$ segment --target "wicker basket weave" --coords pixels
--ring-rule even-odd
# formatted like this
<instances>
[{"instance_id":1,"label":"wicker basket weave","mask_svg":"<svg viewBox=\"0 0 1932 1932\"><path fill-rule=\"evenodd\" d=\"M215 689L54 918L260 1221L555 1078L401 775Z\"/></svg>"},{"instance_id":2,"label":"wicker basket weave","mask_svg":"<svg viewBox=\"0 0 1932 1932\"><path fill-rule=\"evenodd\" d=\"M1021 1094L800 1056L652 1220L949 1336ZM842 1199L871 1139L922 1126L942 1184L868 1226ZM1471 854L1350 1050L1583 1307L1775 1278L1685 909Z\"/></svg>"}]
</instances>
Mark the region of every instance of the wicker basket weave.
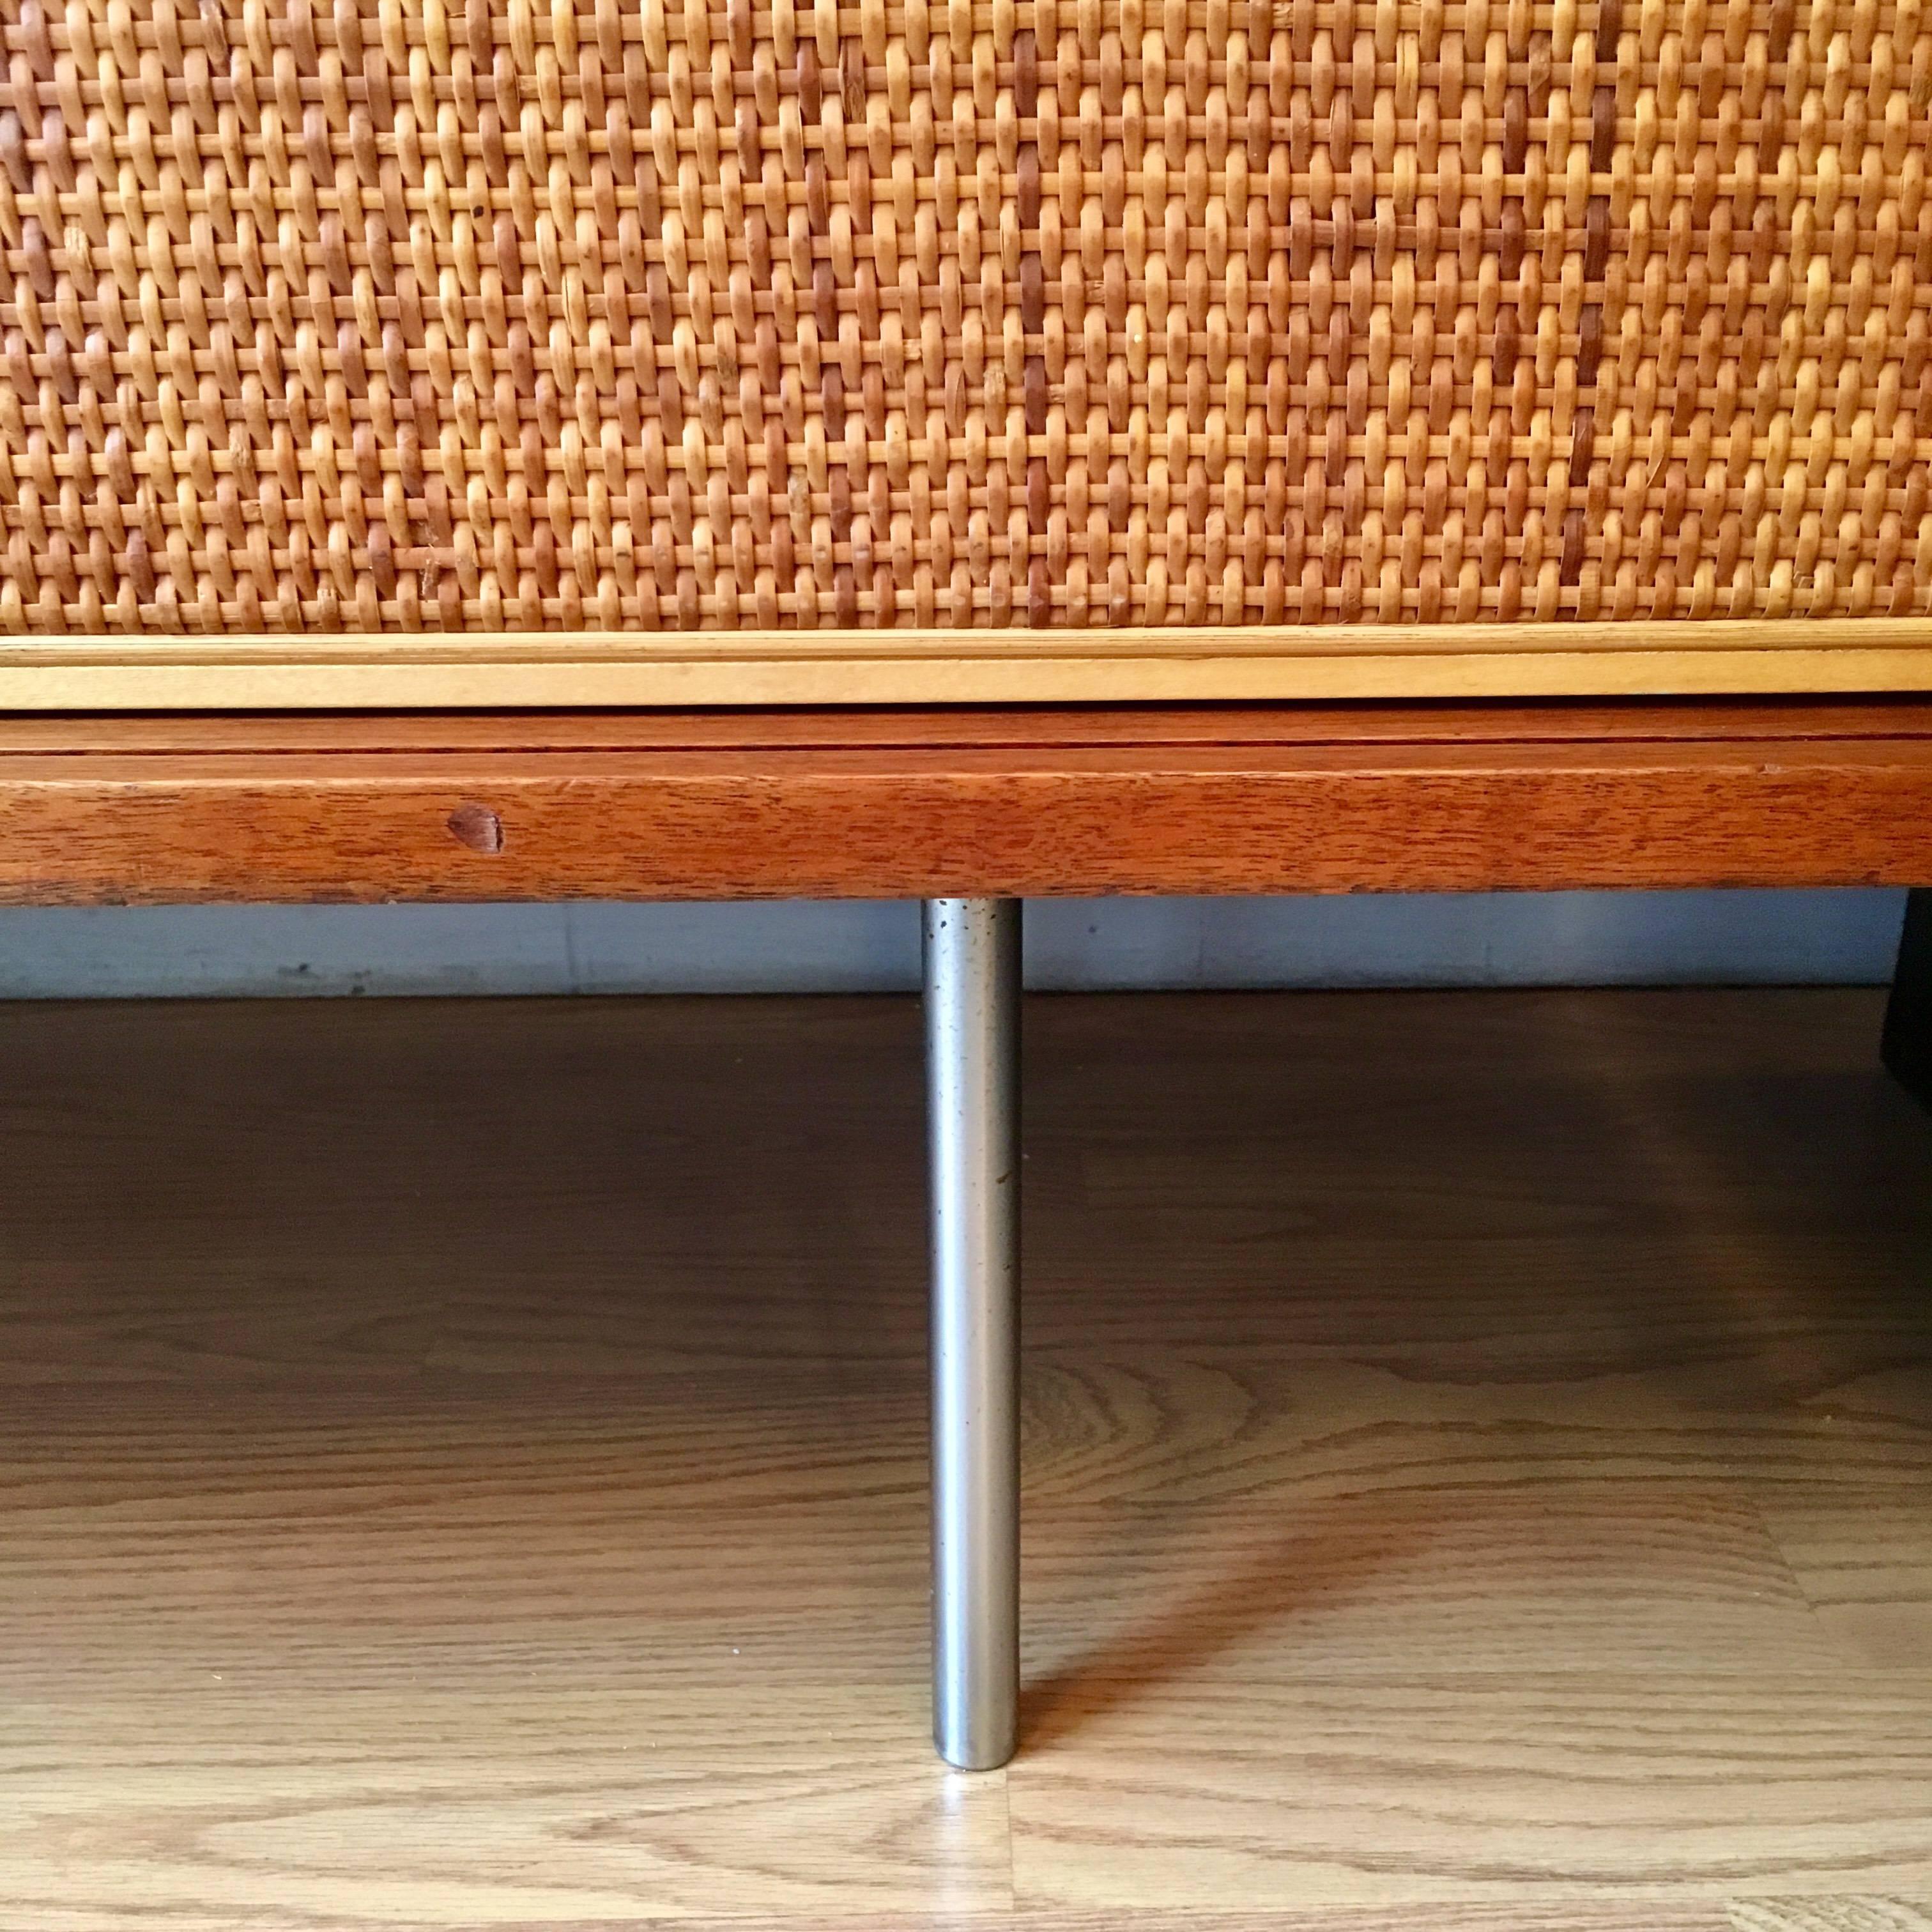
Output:
<instances>
[{"instance_id":1,"label":"wicker basket weave","mask_svg":"<svg viewBox=\"0 0 1932 1932\"><path fill-rule=\"evenodd\" d=\"M0 191L7 285L0 319L0 629L53 632L1216 625L1918 614L1932 611L1931 31L1924 0L883 0L532 6L527 0L5 0Z\"/></svg>"}]
</instances>

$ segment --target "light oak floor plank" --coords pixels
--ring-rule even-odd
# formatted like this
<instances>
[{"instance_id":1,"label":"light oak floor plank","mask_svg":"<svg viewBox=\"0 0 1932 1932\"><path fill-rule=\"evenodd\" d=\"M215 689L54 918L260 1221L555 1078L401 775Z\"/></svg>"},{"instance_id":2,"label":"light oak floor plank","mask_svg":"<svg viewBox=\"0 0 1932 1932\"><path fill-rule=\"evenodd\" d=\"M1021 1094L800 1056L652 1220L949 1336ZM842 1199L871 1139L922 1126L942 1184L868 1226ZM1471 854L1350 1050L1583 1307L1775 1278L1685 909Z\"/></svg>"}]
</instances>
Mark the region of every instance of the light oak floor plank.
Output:
<instances>
[{"instance_id":1,"label":"light oak floor plank","mask_svg":"<svg viewBox=\"0 0 1932 1932\"><path fill-rule=\"evenodd\" d=\"M1060 1932L1913 1932L1932 1913L1932 1124L1877 1072L1876 994L1759 992L1053 999L1028 1007L1025 1745L1006 1774L946 1774L927 1749L922 1112L916 1010L901 1000L3 1006L0 1012L0 1926L79 1932L663 1924L766 1932L977 1926Z\"/></svg>"},{"instance_id":2,"label":"light oak floor plank","mask_svg":"<svg viewBox=\"0 0 1932 1932\"><path fill-rule=\"evenodd\" d=\"M1911 1483L1886 1486L1847 1483L1826 1494L1802 1492L1794 1496L1784 1486L1762 1485L1761 1514L1796 1581L1815 1610L1816 1621L1843 1646L1870 1664L1922 1672L1932 1667L1932 1475Z\"/></svg>"},{"instance_id":3,"label":"light oak floor plank","mask_svg":"<svg viewBox=\"0 0 1932 1932\"><path fill-rule=\"evenodd\" d=\"M1932 1690L1887 1677L1874 1681L1849 1671L1746 1684L1609 1670L1504 1679L1459 1676L1282 1682L1136 1676L1126 1689L1095 1670L1060 1700L1011 1792L1019 1895L1123 1908L1145 1902L1235 1904L1262 1897L1338 1904L1658 1894L1666 1898L1932 1888Z\"/></svg>"},{"instance_id":4,"label":"light oak floor plank","mask_svg":"<svg viewBox=\"0 0 1932 1932\"><path fill-rule=\"evenodd\" d=\"M1731 1906L1730 1917L1736 1932L1932 1932L1932 1898L1918 1903L1900 1898L1848 1897L1811 1900L1777 1900L1741 1903Z\"/></svg>"}]
</instances>

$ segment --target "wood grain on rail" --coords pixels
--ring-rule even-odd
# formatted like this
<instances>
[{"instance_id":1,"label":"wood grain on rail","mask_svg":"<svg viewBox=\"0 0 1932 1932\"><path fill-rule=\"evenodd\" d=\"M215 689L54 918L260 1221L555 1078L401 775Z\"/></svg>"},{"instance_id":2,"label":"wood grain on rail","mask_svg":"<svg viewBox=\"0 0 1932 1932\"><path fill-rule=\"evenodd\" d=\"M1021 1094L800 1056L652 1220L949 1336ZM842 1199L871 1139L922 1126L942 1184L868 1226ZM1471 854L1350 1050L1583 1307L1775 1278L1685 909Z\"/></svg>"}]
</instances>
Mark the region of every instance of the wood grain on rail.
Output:
<instances>
[{"instance_id":1,"label":"wood grain on rail","mask_svg":"<svg viewBox=\"0 0 1932 1932\"><path fill-rule=\"evenodd\" d=\"M627 898L1916 884L1932 878L1932 706L1902 702L1804 705L1336 707L486 717L0 722L0 900L20 904L128 901Z\"/></svg>"}]
</instances>

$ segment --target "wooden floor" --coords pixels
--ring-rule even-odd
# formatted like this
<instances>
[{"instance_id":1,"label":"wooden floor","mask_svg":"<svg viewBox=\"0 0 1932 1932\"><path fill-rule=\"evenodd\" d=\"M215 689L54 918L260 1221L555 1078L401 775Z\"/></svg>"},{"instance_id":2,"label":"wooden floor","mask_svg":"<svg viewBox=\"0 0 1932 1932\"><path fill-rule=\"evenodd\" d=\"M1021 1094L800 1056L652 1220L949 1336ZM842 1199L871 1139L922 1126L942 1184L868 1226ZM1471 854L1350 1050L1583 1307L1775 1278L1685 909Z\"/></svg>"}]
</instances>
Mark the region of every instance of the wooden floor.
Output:
<instances>
[{"instance_id":1,"label":"wooden floor","mask_svg":"<svg viewBox=\"0 0 1932 1932\"><path fill-rule=\"evenodd\" d=\"M1030 1931L1883 1932L1932 1927L1932 1124L1878 1073L1876 994L1762 992L1046 998L1029 1006L1025 1741L1004 1774L946 1774L926 1746L921 1108L916 1009L901 1000L10 1006L0 1026L0 1928L296 1931L729 1922L742 1929L1021 1925Z\"/></svg>"}]
</instances>

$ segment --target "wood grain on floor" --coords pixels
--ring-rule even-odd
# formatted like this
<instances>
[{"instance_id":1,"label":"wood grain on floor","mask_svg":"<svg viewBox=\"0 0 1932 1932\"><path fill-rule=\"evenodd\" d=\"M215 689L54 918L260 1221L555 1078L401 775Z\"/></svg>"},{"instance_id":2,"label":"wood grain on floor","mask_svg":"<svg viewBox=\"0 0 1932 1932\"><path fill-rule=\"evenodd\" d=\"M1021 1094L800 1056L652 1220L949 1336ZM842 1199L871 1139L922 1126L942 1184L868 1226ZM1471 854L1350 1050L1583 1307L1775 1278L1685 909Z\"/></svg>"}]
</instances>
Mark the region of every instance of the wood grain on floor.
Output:
<instances>
[{"instance_id":1,"label":"wood grain on floor","mask_svg":"<svg viewBox=\"0 0 1932 1932\"><path fill-rule=\"evenodd\" d=\"M742 1932L970 1924L1048 1932L1919 1932L1932 1926L1932 1125L1877 1070L1876 994L1763 992L1050 998L1028 1006L1025 1744L1004 1774L948 1774L926 1746L922 1130L916 1009L885 1000L14 1006L0 1016L0 1926L29 1932L729 1924Z\"/></svg>"}]
</instances>

